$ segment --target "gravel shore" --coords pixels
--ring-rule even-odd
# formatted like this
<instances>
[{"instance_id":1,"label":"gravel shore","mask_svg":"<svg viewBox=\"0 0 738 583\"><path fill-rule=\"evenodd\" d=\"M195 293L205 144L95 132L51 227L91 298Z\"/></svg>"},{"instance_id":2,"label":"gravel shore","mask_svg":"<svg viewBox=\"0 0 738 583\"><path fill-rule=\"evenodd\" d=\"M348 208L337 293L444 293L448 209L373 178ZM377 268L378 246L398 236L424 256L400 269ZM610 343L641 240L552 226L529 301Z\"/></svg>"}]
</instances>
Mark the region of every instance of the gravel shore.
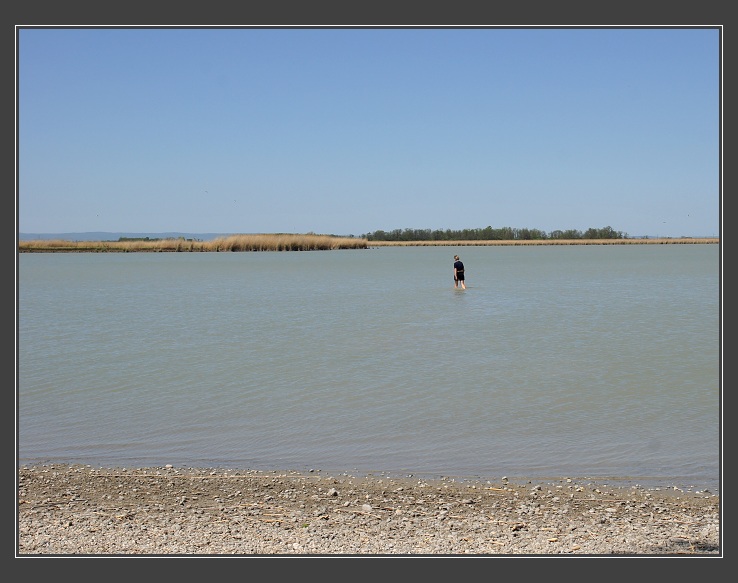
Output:
<instances>
[{"instance_id":1,"label":"gravel shore","mask_svg":"<svg viewBox=\"0 0 738 583\"><path fill-rule=\"evenodd\" d=\"M319 473L266 472L164 467L129 469L53 464L18 468L16 557L50 556L210 555L261 556L288 555L324 556L405 555L415 556L502 555L676 556L689 555L721 556L720 498L716 493L582 484L566 479L550 484L513 484L503 477L499 483L383 477L324 476Z\"/></svg>"}]
</instances>

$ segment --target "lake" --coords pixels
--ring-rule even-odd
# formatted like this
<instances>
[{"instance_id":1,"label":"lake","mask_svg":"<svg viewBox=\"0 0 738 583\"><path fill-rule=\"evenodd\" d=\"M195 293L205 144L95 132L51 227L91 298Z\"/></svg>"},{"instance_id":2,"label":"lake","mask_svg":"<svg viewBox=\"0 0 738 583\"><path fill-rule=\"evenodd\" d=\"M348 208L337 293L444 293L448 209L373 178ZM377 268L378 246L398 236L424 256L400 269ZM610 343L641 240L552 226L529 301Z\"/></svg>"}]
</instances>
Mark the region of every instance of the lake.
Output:
<instances>
[{"instance_id":1,"label":"lake","mask_svg":"<svg viewBox=\"0 0 738 583\"><path fill-rule=\"evenodd\" d=\"M308 252L19 254L17 278L17 450L19 463L63 462L132 467L154 466L223 467L485 479L538 480L575 479L718 490L720 481L721 366L720 245L504 246L500 247L396 247ZM454 253L465 262L467 290L456 290L451 279Z\"/></svg>"}]
</instances>

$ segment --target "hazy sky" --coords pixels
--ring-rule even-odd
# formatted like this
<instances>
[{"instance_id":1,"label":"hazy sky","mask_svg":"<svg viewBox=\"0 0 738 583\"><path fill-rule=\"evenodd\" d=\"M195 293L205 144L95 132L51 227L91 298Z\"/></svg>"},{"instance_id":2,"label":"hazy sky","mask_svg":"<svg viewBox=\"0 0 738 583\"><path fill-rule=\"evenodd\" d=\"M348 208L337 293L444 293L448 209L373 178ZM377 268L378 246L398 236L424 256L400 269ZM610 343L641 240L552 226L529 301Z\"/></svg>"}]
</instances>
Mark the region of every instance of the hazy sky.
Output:
<instances>
[{"instance_id":1,"label":"hazy sky","mask_svg":"<svg viewBox=\"0 0 738 583\"><path fill-rule=\"evenodd\" d=\"M355 235L394 229L533 228L545 231L610 227L633 236L711 236L720 234L720 29L689 28L391 28L130 28L91 28L21 28L17 29L18 231L27 233L112 232L268 233L283 232Z\"/></svg>"}]
</instances>

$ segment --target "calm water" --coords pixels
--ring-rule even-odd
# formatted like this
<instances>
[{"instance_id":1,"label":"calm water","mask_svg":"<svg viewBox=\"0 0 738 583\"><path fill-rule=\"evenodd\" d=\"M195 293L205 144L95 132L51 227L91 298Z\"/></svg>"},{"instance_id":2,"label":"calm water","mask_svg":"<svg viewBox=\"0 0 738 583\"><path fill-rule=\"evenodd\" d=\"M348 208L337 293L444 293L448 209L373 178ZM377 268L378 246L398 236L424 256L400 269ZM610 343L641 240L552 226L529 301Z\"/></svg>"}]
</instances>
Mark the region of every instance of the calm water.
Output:
<instances>
[{"instance_id":1,"label":"calm water","mask_svg":"<svg viewBox=\"0 0 738 583\"><path fill-rule=\"evenodd\" d=\"M259 253L21 254L18 259L18 463L57 461L110 466L190 466L413 475L547 480L568 477L718 490L720 477L720 262L718 245L637 245L631 246L386 248L363 250ZM466 263L467 291L455 290L451 282L454 252Z\"/></svg>"}]
</instances>

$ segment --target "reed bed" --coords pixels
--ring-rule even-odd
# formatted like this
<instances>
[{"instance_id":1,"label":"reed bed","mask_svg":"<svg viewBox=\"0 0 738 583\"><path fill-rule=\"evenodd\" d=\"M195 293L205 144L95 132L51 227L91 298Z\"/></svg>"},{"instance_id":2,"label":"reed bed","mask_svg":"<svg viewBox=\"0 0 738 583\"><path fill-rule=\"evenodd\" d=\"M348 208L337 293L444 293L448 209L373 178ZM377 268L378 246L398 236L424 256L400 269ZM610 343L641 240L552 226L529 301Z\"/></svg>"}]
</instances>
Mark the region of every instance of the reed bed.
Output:
<instances>
[{"instance_id":1,"label":"reed bed","mask_svg":"<svg viewBox=\"0 0 738 583\"><path fill-rule=\"evenodd\" d=\"M232 252L255 251L297 251L351 249L367 249L368 241L362 238L340 237L329 235L305 234L241 234L221 237L208 241L201 241L179 238L152 240L91 241L43 240L19 241L18 246L19 252Z\"/></svg>"},{"instance_id":2,"label":"reed bed","mask_svg":"<svg viewBox=\"0 0 738 583\"><path fill-rule=\"evenodd\" d=\"M207 243L207 251L293 251L316 250L354 249L366 249L369 242L364 238L339 237L331 235L299 234L258 234L256 235L234 235L215 239Z\"/></svg>"}]
</instances>

